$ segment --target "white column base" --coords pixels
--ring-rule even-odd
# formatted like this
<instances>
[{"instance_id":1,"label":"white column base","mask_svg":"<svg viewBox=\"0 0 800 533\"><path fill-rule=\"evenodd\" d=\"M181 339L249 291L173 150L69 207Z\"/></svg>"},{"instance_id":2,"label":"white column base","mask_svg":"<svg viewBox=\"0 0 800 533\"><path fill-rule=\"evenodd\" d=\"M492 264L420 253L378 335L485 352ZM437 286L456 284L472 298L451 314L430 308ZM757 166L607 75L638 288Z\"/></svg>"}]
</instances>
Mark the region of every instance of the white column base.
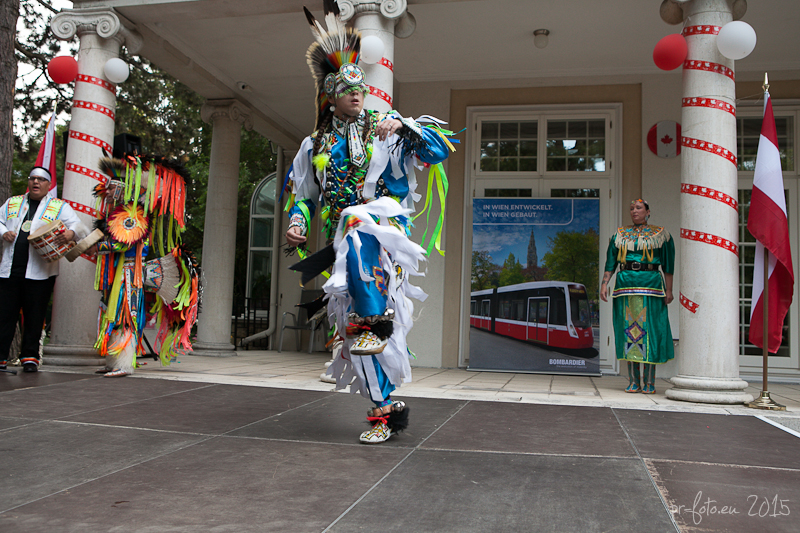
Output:
<instances>
[{"instance_id":1,"label":"white column base","mask_svg":"<svg viewBox=\"0 0 800 533\"><path fill-rule=\"evenodd\" d=\"M106 362L106 358L99 355L97 351L91 346L79 345L65 345L61 344L55 345L50 344L43 347L43 364L50 366L105 366Z\"/></svg>"},{"instance_id":2,"label":"white column base","mask_svg":"<svg viewBox=\"0 0 800 533\"><path fill-rule=\"evenodd\" d=\"M234 345L227 343L197 342L193 344L193 350L190 355L212 357L231 357L237 355Z\"/></svg>"},{"instance_id":3,"label":"white column base","mask_svg":"<svg viewBox=\"0 0 800 533\"><path fill-rule=\"evenodd\" d=\"M674 386L665 392L666 397L675 400L703 403L724 404L740 404L754 400L753 396L742 390L749 386L747 382L738 378L712 378L696 376L683 376L679 375L670 379Z\"/></svg>"}]
</instances>

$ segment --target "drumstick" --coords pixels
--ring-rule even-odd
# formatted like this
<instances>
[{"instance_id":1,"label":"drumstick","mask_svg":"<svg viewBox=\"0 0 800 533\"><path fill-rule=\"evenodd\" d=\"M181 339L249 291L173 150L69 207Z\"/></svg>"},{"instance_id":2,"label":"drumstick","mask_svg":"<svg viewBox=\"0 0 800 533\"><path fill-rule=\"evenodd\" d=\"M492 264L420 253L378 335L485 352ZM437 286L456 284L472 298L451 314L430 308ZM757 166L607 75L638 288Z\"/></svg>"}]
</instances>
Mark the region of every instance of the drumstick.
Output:
<instances>
[{"instance_id":1,"label":"drumstick","mask_svg":"<svg viewBox=\"0 0 800 533\"><path fill-rule=\"evenodd\" d=\"M0 369L0 372L9 373L15 375L17 375L17 371L15 370L4 369Z\"/></svg>"}]
</instances>

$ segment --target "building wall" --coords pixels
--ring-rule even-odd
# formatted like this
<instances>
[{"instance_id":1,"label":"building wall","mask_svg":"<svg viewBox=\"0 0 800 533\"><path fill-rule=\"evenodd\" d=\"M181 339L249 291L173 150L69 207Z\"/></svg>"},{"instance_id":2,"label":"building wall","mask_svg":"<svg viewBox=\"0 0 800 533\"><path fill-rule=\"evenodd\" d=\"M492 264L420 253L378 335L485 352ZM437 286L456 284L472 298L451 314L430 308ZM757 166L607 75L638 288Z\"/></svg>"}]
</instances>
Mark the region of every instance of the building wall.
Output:
<instances>
[{"instance_id":1,"label":"building wall","mask_svg":"<svg viewBox=\"0 0 800 533\"><path fill-rule=\"evenodd\" d=\"M618 198L615 224L629 224L628 204L631 199L641 197L649 201L652 213L651 222L666 227L674 237L678 264L680 255L680 157L669 159L659 158L648 149L646 137L648 130L659 121L670 120L681 122L682 77L676 72L651 75L585 79L568 78L545 80L486 80L465 82L415 83L396 83L395 106L405 117L428 114L449 122L449 128L458 131L466 126L466 108L472 106L601 103L621 102L623 106L622 191L613 191ZM467 176L463 143L445 164L450 185L442 244L446 254L443 258L434 252L427 265L426 276L413 281L430 295L424 303L416 303L414 328L409 336L409 346L418 358L411 364L418 367L451 368L459 366L459 351L468 352L468 328L460 328L462 291L469 291L463 258L464 246L469 246L469 234L464 231ZM773 84L771 91L774 100L800 98L800 77L786 72L783 77L794 78ZM681 273L676 270L674 282L675 301L668 307L673 335L679 340L678 300ZM754 74L737 84L737 94L745 96L757 94L761 87ZM299 299L299 288L281 281L281 292L284 296L281 312L291 307L286 301ZM659 377L669 377L677 374L677 362L659 366ZM420 242L425 223L420 217L413 231L413 240ZM424 195L427 187L427 173L418 173L418 192ZM281 270L297 260L281 258ZM438 215L438 204L430 214L433 221ZM771 74L775 81L781 76Z\"/></svg>"}]
</instances>

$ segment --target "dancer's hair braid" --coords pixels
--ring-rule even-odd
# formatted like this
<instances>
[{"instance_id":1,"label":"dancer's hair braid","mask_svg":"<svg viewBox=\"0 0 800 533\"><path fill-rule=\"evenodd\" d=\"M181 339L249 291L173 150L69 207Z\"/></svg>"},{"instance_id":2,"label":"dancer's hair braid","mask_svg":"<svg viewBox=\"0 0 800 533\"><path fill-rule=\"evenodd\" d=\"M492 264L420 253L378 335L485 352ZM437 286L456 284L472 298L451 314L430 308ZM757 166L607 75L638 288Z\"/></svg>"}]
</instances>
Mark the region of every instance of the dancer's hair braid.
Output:
<instances>
[{"instance_id":1,"label":"dancer's hair braid","mask_svg":"<svg viewBox=\"0 0 800 533\"><path fill-rule=\"evenodd\" d=\"M320 123L314 143L312 152L312 156L317 155L321 148L324 135L326 131L332 120L333 114L326 114Z\"/></svg>"}]
</instances>

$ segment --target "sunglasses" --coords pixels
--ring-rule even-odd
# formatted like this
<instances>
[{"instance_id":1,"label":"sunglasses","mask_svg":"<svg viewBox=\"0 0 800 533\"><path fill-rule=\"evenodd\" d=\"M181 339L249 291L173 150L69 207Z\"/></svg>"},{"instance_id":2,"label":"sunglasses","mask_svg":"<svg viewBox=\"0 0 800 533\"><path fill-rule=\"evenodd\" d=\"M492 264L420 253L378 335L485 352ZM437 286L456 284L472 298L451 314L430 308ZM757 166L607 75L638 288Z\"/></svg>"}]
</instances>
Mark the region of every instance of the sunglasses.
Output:
<instances>
[{"instance_id":1,"label":"sunglasses","mask_svg":"<svg viewBox=\"0 0 800 533\"><path fill-rule=\"evenodd\" d=\"M30 181L49 182L49 180L45 178L41 177L29 177L28 180Z\"/></svg>"}]
</instances>

